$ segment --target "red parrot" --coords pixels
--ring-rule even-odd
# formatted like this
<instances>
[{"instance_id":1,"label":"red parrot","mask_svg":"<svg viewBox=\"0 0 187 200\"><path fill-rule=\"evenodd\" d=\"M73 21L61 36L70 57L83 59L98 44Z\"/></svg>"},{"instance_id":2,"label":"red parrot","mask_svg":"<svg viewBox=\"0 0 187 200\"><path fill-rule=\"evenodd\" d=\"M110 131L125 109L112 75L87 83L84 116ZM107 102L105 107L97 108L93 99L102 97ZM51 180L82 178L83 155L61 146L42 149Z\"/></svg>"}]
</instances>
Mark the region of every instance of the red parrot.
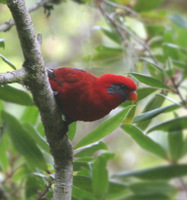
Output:
<instances>
[{"instance_id":1,"label":"red parrot","mask_svg":"<svg viewBox=\"0 0 187 200\"><path fill-rule=\"evenodd\" d=\"M97 120L107 115L110 111L118 106L123 102L127 100L132 100L135 102L137 98L137 94L136 91L137 87L133 80L127 77L119 75L109 74L105 74L98 77L84 70L80 69L64 67L65 68L51 69L47 69L48 71L49 81L53 91L54 91L56 100L62 113L65 117L67 124L69 124L74 121L92 121Z\"/></svg>"}]
</instances>

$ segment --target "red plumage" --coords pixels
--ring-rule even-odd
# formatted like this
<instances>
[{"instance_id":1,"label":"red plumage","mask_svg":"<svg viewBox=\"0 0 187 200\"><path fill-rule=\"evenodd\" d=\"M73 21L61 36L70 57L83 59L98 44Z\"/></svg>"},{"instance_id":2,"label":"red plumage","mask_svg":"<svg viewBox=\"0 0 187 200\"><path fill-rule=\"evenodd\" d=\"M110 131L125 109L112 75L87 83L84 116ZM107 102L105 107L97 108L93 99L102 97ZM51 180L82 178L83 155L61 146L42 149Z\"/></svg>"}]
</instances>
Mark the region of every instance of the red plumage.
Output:
<instances>
[{"instance_id":1,"label":"red plumage","mask_svg":"<svg viewBox=\"0 0 187 200\"><path fill-rule=\"evenodd\" d=\"M55 70L48 70L49 78L50 83L53 90L58 93L55 96L62 113L65 116L68 123L79 120L84 121L93 121L101 118L108 114L111 110L115 108L119 105L126 100L131 100L136 101L137 97L137 93L134 91L137 89L136 85L132 79L119 75L109 74L105 74L99 77L96 76L86 71L78 69L64 67L66 68L59 68Z\"/></svg>"}]
</instances>

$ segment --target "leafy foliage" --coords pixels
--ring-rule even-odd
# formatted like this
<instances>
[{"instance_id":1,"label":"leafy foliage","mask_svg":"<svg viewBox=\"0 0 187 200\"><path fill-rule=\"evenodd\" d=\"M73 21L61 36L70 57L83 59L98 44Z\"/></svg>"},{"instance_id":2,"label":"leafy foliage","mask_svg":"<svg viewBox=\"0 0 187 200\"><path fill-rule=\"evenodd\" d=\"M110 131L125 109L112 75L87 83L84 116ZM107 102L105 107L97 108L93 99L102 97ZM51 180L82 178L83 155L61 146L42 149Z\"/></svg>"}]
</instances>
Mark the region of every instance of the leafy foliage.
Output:
<instances>
[{"instance_id":1,"label":"leafy foliage","mask_svg":"<svg viewBox=\"0 0 187 200\"><path fill-rule=\"evenodd\" d=\"M90 36L91 42L85 47L86 51L82 54L80 47L79 52L84 59L77 59L76 65L86 66L95 73L111 72L123 74L124 71L136 81L138 86L138 99L135 107L128 102L122 104L122 110L116 114L95 127L85 136L78 134L87 130L86 125L82 126L78 123L72 123L69 129L68 135L74 147L74 180L72 194L72 199L79 200L85 199L90 200L100 199L113 200L121 199L128 200L176 200L182 191L182 182L186 183L187 167L186 161L187 149L187 140L186 136L187 120L186 112L187 108L186 98L187 94L187 64L186 60L187 46L186 34L187 20L183 14L174 14L168 9L158 9L165 0L151 1L139 0L134 4L129 0L108 0L103 3L103 13L109 22L108 26L101 21L94 22L98 26L94 28L94 34ZM46 191L42 197L44 199L51 199L53 191L54 175L53 160L50 154L49 146L46 140L38 109L34 105L32 98L28 92L9 85L0 85L0 175L3 180L3 186L12 199L36 199ZM0 54L2 63L14 70L16 66L14 59L16 46L11 39L0 39L0 49L8 53ZM62 13L62 7L57 6L57 19L53 25L60 36L75 33L74 27L66 33L62 33L58 27L66 20ZM62 4L67 9L72 9L70 23L72 25L73 12L80 8L70 2ZM85 12L90 18L94 18L88 8L92 9L94 1L90 0L80 1L87 2ZM38 27L43 26L37 13L33 18ZM49 46L50 51L44 50L44 56L46 60L51 62L48 57L53 53ZM43 38L45 47L50 44L49 38ZM14 50L13 56L6 56L10 53L9 46ZM77 46L77 37L73 42L73 47ZM181 180L174 184L173 178ZM53 41L57 50L59 46ZM4 5L7 1L1 0ZM94 4L94 9L99 7ZM133 10L126 11L129 7ZM77 7L73 11L73 6ZM76 31L80 32L81 28Z\"/></svg>"},{"instance_id":2,"label":"leafy foliage","mask_svg":"<svg viewBox=\"0 0 187 200\"><path fill-rule=\"evenodd\" d=\"M13 63L10 62L6 57L1 54L0 55L0 56L4 62L10 66L11 68L15 70L16 68ZM0 42L0 47L3 47L4 49L5 45L4 42Z\"/></svg>"},{"instance_id":3,"label":"leafy foliage","mask_svg":"<svg viewBox=\"0 0 187 200\"><path fill-rule=\"evenodd\" d=\"M26 105L28 106L33 105L33 102L29 94L21 90L15 88L8 85L2 85L0 88L0 99L4 100L5 101L18 104L22 105Z\"/></svg>"},{"instance_id":4,"label":"leafy foliage","mask_svg":"<svg viewBox=\"0 0 187 200\"><path fill-rule=\"evenodd\" d=\"M75 147L75 149L83 146L88 145L91 143L92 143L96 142L109 134L119 126L125 118L126 115L130 108L131 110L132 106L129 106L112 118L103 123L99 126L93 131L91 132L80 141Z\"/></svg>"}]
</instances>

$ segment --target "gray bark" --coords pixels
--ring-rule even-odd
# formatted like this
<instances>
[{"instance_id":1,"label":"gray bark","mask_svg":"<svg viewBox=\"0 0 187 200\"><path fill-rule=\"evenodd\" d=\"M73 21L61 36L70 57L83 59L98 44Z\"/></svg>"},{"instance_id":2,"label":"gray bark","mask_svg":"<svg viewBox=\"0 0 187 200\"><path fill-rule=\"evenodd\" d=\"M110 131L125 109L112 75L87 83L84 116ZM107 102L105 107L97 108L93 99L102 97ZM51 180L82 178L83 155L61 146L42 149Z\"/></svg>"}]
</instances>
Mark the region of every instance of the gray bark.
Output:
<instances>
[{"instance_id":1,"label":"gray bark","mask_svg":"<svg viewBox=\"0 0 187 200\"><path fill-rule=\"evenodd\" d=\"M67 136L64 132L64 125L62 120L61 115L57 106L54 98L53 93L49 84L47 75L44 64L43 58L41 54L40 45L35 34L31 18L27 9L26 9L24 0L7 0L7 4L11 12L14 19L20 42L25 61L24 60L23 68L17 72L3 73L0 77L5 80L0 83L15 82L21 82L25 84L30 90L33 96L33 98L40 111L41 117L44 127L47 139L49 143L51 152L54 158L55 168L55 186L53 200L71 200L72 184L72 173L73 169L72 154L72 147L70 142ZM11 76L11 73L15 75Z\"/></svg>"}]
</instances>

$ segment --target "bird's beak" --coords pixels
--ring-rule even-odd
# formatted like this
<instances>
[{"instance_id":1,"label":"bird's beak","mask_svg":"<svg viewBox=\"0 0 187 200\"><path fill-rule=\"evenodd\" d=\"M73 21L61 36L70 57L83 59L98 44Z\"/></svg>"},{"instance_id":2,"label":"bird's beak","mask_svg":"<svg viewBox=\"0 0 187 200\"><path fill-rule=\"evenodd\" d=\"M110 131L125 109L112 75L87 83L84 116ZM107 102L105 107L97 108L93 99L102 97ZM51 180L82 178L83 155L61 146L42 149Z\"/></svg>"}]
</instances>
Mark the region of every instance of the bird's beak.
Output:
<instances>
[{"instance_id":1,"label":"bird's beak","mask_svg":"<svg viewBox=\"0 0 187 200\"><path fill-rule=\"evenodd\" d=\"M137 99L138 95L135 91L131 92L130 93L130 94L128 98L128 100L132 100L133 103L135 103Z\"/></svg>"}]
</instances>

